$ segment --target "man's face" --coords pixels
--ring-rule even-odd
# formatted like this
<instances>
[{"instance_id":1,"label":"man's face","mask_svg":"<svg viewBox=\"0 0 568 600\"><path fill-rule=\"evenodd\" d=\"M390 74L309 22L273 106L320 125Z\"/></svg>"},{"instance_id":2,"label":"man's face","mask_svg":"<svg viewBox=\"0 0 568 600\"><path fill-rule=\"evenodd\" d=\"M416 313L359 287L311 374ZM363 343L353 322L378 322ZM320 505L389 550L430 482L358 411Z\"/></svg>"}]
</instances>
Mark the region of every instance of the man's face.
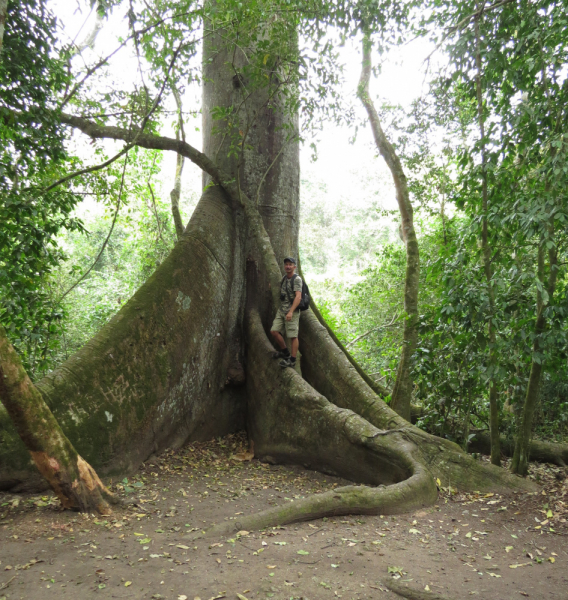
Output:
<instances>
[{"instance_id":1,"label":"man's face","mask_svg":"<svg viewBox=\"0 0 568 600\"><path fill-rule=\"evenodd\" d=\"M288 261L287 260L284 264L285 271L287 275L290 275L294 273L295 268L295 264Z\"/></svg>"}]
</instances>

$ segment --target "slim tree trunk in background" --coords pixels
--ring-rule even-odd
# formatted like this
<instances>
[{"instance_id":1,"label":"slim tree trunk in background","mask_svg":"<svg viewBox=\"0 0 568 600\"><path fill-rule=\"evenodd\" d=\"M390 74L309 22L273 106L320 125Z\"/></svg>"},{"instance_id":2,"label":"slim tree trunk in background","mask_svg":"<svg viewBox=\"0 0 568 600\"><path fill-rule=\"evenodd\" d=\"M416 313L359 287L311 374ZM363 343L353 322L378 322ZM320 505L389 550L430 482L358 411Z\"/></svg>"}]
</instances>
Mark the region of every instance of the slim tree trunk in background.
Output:
<instances>
[{"instance_id":1,"label":"slim tree trunk in background","mask_svg":"<svg viewBox=\"0 0 568 600\"><path fill-rule=\"evenodd\" d=\"M174 187L170 193L172 214L174 221L177 238L179 240L183 234L184 228L179 208L179 204L181 192L181 180L184 164L184 158L181 154L177 153L176 158L176 169L175 174ZM180 95L178 90L174 84L172 84L172 91L175 99L178 112L178 125L176 131L176 139L182 139L185 143L185 134L183 121L182 104Z\"/></svg>"},{"instance_id":2,"label":"slim tree trunk in background","mask_svg":"<svg viewBox=\"0 0 568 600\"><path fill-rule=\"evenodd\" d=\"M496 343L495 310L495 295L493 287L493 271L491 261L491 251L488 238L488 221L487 216L488 202L487 162L485 136L485 119L483 111L483 104L481 74L482 72L479 23L479 16L475 21L476 51L476 86L478 123L481 141L482 213L483 214L481 239L483 258L483 263L489 301L489 322L488 326L489 340L489 393L490 415L491 459L492 464L500 466L501 462L501 456L499 430L499 411L497 399L498 390L495 379L498 366L498 359Z\"/></svg>"},{"instance_id":3,"label":"slim tree trunk in background","mask_svg":"<svg viewBox=\"0 0 568 600\"><path fill-rule=\"evenodd\" d=\"M4 329L0 326L0 398L10 417L21 439L29 451L36 466L62 503L63 507L104 514L110 514L109 501L113 503L114 497L102 483L93 468L79 455L63 432L44 400L27 375L16 352L6 337Z\"/></svg>"},{"instance_id":4,"label":"slim tree trunk in background","mask_svg":"<svg viewBox=\"0 0 568 600\"><path fill-rule=\"evenodd\" d=\"M7 8L8 0L0 0L0 52L2 51L3 43L3 39L7 14Z\"/></svg>"},{"instance_id":5,"label":"slim tree trunk in background","mask_svg":"<svg viewBox=\"0 0 568 600\"><path fill-rule=\"evenodd\" d=\"M363 41L363 52L362 71L359 84L358 94L367 112L377 147L390 169L396 189L396 196L401 216L401 228L403 240L405 244L407 261L405 277L404 304L405 315L402 350L392 395L391 407L401 416L410 422L410 408L413 385L411 374L411 359L417 344L418 295L420 269L418 244L413 222L413 209L410 200L406 177L401 163L392 144L387 139L381 126L380 120L369 94L369 83L371 72L371 43L366 35Z\"/></svg>"},{"instance_id":6,"label":"slim tree trunk in background","mask_svg":"<svg viewBox=\"0 0 568 600\"><path fill-rule=\"evenodd\" d=\"M538 251L538 278L548 294L548 300L545 302L541 291L537 289L537 317L535 327L535 336L533 344L533 359L519 428L517 434L512 462L510 468L513 473L524 475L528 474L528 466L534 413L538 400L540 383L543 367L542 357L537 356L540 349L540 339L546 328L545 309L552 300L555 290L558 270L557 261L557 251L554 246L548 251L549 259L549 268L548 281L545 288L545 241L541 240Z\"/></svg>"}]
</instances>

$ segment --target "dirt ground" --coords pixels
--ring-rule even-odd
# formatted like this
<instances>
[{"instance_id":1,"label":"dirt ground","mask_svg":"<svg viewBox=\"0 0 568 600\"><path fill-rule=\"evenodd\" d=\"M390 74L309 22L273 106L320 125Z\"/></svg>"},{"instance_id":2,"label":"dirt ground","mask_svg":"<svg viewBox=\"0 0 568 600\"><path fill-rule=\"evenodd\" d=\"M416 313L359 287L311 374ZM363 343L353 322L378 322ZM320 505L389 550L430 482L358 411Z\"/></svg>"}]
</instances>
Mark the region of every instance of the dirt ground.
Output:
<instances>
[{"instance_id":1,"label":"dirt ground","mask_svg":"<svg viewBox=\"0 0 568 600\"><path fill-rule=\"evenodd\" d=\"M533 465L531 475L543 488L533 495L459 494L452 490L442 490L437 505L408 515L332 518L256 532L241 531L223 539L192 539L199 531L223 520L234 520L237 530L239 516L345 484L343 480L291 466L273 466L246 459L246 440L242 434L206 443L195 443L145 463L135 476L112 484L113 491L135 503L115 511L111 518L60 511L52 495L14 495L0 492L0 600L33 599L122 598L179 600L246 599L305 600L330 599L399 598L383 585L389 576L455 600L473 597L480 600L528 598L543 600L568 599L568 482L557 468Z\"/></svg>"}]
</instances>

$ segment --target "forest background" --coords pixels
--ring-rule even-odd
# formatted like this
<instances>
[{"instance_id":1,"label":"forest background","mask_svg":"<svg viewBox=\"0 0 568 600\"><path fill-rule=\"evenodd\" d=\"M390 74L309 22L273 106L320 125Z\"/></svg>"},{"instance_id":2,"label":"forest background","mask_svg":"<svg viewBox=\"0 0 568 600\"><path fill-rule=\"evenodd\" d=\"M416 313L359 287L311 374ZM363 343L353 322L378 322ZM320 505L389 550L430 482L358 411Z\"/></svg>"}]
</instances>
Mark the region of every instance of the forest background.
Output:
<instances>
[{"instance_id":1,"label":"forest background","mask_svg":"<svg viewBox=\"0 0 568 600\"><path fill-rule=\"evenodd\" d=\"M490 389L495 389L501 432L509 436L517 433L535 364L543 369L537 387L535 430L540 437L562 441L568 433L568 370L566 350L566 156L566 19L562 2L519 2L523 18L517 19L516 4L504 1L487 8L482 35L471 26L467 32L454 24L470 18L471 9L452 2L420 6L404 35L392 33L394 47L422 33L433 40L420 48L424 72L421 96L400 106L389 91L401 82L391 75L380 113L404 165L411 190L421 258L417 347L413 357L414 403L424 406L419 425L467 447L478 431L490 429ZM105 171L91 174L59 198L59 209L50 213L39 200L29 215L35 237L22 241L18 233L21 223L3 229L0 319L34 381L39 379L84 345L118 310L166 258L178 238L170 200L175 168L156 151L137 150ZM359 133L359 166L332 178L309 168L302 173L300 255L303 271L324 318L367 373L387 389L392 388L401 351L404 317L403 301L406 252L398 231L400 221L387 171L369 143ZM119 44L132 25L130 7L126 3L106 6L77 7L86 32L98 21L102 28L98 36L65 62L78 69L109 47L109 37ZM154 75L149 47L142 52L132 43L120 57L120 69L112 64L96 73L89 85L104 98L126 71L135 73L134 91L122 92L125 109L136 105L146 84ZM24 175L37 185L94 156L102 162L114 153L111 143L87 144L71 137L64 163L51 163L53 173L33 169ZM187 135L199 128L199 101L192 103L191 89L177 105L173 89L161 115L165 127L180 132L177 111L181 109ZM334 144L338 131L326 132L317 120L305 130L303 150L305 157L331 147L337 157L353 154L352 149ZM353 84L331 117L353 137L365 124ZM344 54L358 64L358 38L348 42L332 32L324 59L353 69ZM186 167L180 186L183 221L189 219L201 186L198 171ZM68 37L80 39L82 33L67 31L51 49L53 60L64 55ZM9 205L4 203L4 224L12 224ZM335 86L350 80L339 68ZM54 75L53 86L62 85L64 74ZM4 153L4 174L13 158ZM62 18L63 5L52 4ZM37 3L27 5L32 15Z\"/></svg>"}]
</instances>

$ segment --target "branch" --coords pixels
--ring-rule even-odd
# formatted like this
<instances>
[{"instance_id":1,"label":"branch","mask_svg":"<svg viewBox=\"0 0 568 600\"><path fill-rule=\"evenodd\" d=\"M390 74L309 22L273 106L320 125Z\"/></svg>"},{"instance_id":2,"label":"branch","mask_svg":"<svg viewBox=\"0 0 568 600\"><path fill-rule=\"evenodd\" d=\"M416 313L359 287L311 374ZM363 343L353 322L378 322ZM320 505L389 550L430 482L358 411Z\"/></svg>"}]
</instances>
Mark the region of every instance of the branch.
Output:
<instances>
[{"instance_id":1,"label":"branch","mask_svg":"<svg viewBox=\"0 0 568 600\"><path fill-rule=\"evenodd\" d=\"M144 117L140 126L135 129L137 133L129 143L117 154L101 164L86 168L70 174L60 179L46 188L44 193L80 175L101 170L115 161L137 144L136 143L137 137L142 133L150 118L156 109L159 103L166 86L167 76L172 68L179 54L183 47L181 43L174 52L166 73L166 77L150 109Z\"/></svg>"},{"instance_id":2,"label":"branch","mask_svg":"<svg viewBox=\"0 0 568 600\"><path fill-rule=\"evenodd\" d=\"M62 123L73 127L81 131L93 139L106 139L121 140L133 145L148 149L165 150L175 152L190 160L212 177L213 181L228 190L232 179L225 175L210 158L186 142L172 138L140 132L135 129L129 130L113 126L107 126L99 125L85 118L62 113L61 118Z\"/></svg>"},{"instance_id":3,"label":"branch","mask_svg":"<svg viewBox=\"0 0 568 600\"><path fill-rule=\"evenodd\" d=\"M104 14L100 14L96 6L95 8L95 23L92 30L88 33L84 40L78 44L74 44L74 47L72 51L69 56L69 60L70 59L77 55L82 53L86 48L93 47L96 38L103 27L104 23Z\"/></svg>"},{"instance_id":4,"label":"branch","mask_svg":"<svg viewBox=\"0 0 568 600\"><path fill-rule=\"evenodd\" d=\"M179 204L181 193L181 180L184 164L184 156L178 153L176 157L176 167L174 183L174 187L170 193L171 203L171 209L178 241L180 239L184 231L181 215L179 208ZM178 114L178 124L176 130L176 140L179 140L181 134L182 141L186 141L183 118L182 104L181 97L175 83L172 81L170 85L176 103Z\"/></svg>"},{"instance_id":5,"label":"branch","mask_svg":"<svg viewBox=\"0 0 568 600\"><path fill-rule=\"evenodd\" d=\"M387 328L393 325L395 321L399 316L397 313L393 318L389 324L383 325L378 326L373 328L357 337L353 340L345 345L346 349L347 348L361 339L367 336L373 332L378 330Z\"/></svg>"},{"instance_id":6,"label":"branch","mask_svg":"<svg viewBox=\"0 0 568 600\"><path fill-rule=\"evenodd\" d=\"M439 50L448 37L461 29L472 20L477 18L483 14L501 7L515 0L499 0L491 5L477 10L462 19L454 26L449 28L440 41L423 62L425 63L429 61L433 54Z\"/></svg>"},{"instance_id":7,"label":"branch","mask_svg":"<svg viewBox=\"0 0 568 600\"><path fill-rule=\"evenodd\" d=\"M170 17L166 17L159 20L138 31L134 31L132 35L128 37L116 48L109 54L103 58L86 72L84 76L63 99L59 108L62 109L69 101L90 76L94 74L98 69L104 65L117 53L129 43L135 36L143 34L160 25L169 19L172 19L187 16L192 14L196 14L200 11L191 11L183 13L175 14Z\"/></svg>"},{"instance_id":8,"label":"branch","mask_svg":"<svg viewBox=\"0 0 568 600\"><path fill-rule=\"evenodd\" d=\"M61 297L58 302L59 303L82 281L86 278L95 266L101 257L109 241L113 231L119 212L124 185L126 168L128 160L128 154L127 154L124 162L117 204L110 230L96 258L90 267Z\"/></svg>"}]
</instances>

